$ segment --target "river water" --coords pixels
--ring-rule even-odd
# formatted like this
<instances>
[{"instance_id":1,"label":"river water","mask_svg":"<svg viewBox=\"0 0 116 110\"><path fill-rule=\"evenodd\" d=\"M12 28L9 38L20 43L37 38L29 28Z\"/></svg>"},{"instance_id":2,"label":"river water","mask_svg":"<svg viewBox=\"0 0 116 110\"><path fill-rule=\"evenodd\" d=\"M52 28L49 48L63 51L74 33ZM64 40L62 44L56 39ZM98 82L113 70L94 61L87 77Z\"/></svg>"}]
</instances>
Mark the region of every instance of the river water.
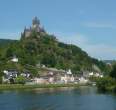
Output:
<instances>
[{"instance_id":1,"label":"river water","mask_svg":"<svg viewBox=\"0 0 116 110\"><path fill-rule=\"evenodd\" d=\"M81 87L79 88L62 88L52 89L54 88L46 89L40 89L24 90L6 91L0 91L0 110L116 110L116 96L114 95L98 93L95 87Z\"/></svg>"}]
</instances>

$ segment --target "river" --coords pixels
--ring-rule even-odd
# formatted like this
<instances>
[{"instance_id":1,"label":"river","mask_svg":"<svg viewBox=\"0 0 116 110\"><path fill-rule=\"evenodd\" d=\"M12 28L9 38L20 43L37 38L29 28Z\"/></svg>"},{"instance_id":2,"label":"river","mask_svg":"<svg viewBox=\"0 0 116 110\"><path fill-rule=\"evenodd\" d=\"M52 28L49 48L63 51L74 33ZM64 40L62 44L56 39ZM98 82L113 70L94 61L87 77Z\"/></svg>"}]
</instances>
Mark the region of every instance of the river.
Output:
<instances>
[{"instance_id":1,"label":"river","mask_svg":"<svg viewBox=\"0 0 116 110\"><path fill-rule=\"evenodd\" d=\"M24 90L4 91L0 91L0 110L116 110L116 96L114 95L98 93L95 87L80 87L78 88L58 88L52 89L54 88L46 89L40 89Z\"/></svg>"}]
</instances>

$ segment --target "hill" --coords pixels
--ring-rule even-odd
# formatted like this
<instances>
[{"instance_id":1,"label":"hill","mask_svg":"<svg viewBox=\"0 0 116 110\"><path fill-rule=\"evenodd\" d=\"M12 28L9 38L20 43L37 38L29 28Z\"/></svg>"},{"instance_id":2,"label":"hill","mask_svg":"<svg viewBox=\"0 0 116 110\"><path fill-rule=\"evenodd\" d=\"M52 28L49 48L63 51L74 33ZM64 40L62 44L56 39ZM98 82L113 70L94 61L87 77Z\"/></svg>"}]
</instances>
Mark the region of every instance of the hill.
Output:
<instances>
[{"instance_id":1,"label":"hill","mask_svg":"<svg viewBox=\"0 0 116 110\"><path fill-rule=\"evenodd\" d=\"M32 27L29 29L27 29L25 28L23 33L21 35L21 39L18 41L12 42L7 46L3 48L1 48L0 58L2 62L1 64L3 68L17 68L21 70L25 69L26 65L31 65L35 67L38 65L44 65L48 67L52 67L60 69L64 69L66 70L70 68L75 74L79 73L81 71L97 71L94 67L96 66L100 71L105 72L107 71L107 66L101 61L97 61L99 60L90 57L87 53L77 46L76 46L72 44L66 44L62 42L59 42L54 35L49 35L41 26L39 20L36 18L34 18ZM18 64L15 64L15 65L8 61L14 56L16 56L20 59L19 60Z\"/></svg>"},{"instance_id":2,"label":"hill","mask_svg":"<svg viewBox=\"0 0 116 110\"><path fill-rule=\"evenodd\" d=\"M0 39L0 46L4 46L9 44L15 41L16 40L4 39Z\"/></svg>"},{"instance_id":3,"label":"hill","mask_svg":"<svg viewBox=\"0 0 116 110\"><path fill-rule=\"evenodd\" d=\"M103 62L107 64L112 64L116 62L116 60L104 60Z\"/></svg>"}]
</instances>

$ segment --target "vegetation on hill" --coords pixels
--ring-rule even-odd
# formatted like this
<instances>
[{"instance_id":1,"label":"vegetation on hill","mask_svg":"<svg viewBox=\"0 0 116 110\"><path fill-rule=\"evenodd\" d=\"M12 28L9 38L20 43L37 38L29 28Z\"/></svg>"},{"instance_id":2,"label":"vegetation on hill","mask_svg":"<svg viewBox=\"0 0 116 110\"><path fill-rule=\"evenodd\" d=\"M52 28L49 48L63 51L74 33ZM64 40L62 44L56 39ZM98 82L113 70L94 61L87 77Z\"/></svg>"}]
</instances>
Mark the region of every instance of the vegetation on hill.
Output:
<instances>
[{"instance_id":1,"label":"vegetation on hill","mask_svg":"<svg viewBox=\"0 0 116 110\"><path fill-rule=\"evenodd\" d=\"M4 39L0 39L0 47L3 46L7 45L17 40Z\"/></svg>"},{"instance_id":2,"label":"vegetation on hill","mask_svg":"<svg viewBox=\"0 0 116 110\"><path fill-rule=\"evenodd\" d=\"M116 64L114 64L112 69L109 75L106 77L98 79L97 84L98 90L105 92L112 92L116 93Z\"/></svg>"},{"instance_id":3,"label":"vegetation on hill","mask_svg":"<svg viewBox=\"0 0 116 110\"><path fill-rule=\"evenodd\" d=\"M92 58L84 51L80 48L72 44L64 44L63 42L59 42L56 38L55 36L47 34L43 27L42 28L39 20L36 16L32 21L32 26L29 28L25 28L23 33L21 35L21 39L18 41L3 40L3 42L4 46L0 46L0 64L1 68L0 69L1 73L4 69L8 69L13 68L18 70L19 71L23 71L24 69L28 70L32 72L34 76L37 75L38 75L38 70L37 65L45 65L45 66L54 68L68 70L66 69L71 69L73 73L78 74L78 73L82 73L82 71L86 71L105 72L105 73L109 71L106 64L101 61L99 61L96 59ZM11 60L13 56L14 56L18 57L19 61L18 63L13 63Z\"/></svg>"},{"instance_id":4,"label":"vegetation on hill","mask_svg":"<svg viewBox=\"0 0 116 110\"><path fill-rule=\"evenodd\" d=\"M52 67L60 69L64 69L66 70L70 68L73 72L73 73L77 74L80 71L95 71L95 70L92 65L96 65L102 72L106 72L108 71L107 67L103 62L99 61L96 59L92 58L85 52L80 48L74 45L70 44L65 44L61 42L60 42L52 35L50 35L46 33L40 33L33 31L30 35L29 37L25 38L25 36L22 36L20 41L14 41L4 47L1 47L0 50L0 61L1 71L6 68L6 69L11 68L15 68L21 71L26 68L28 68L27 64L28 65L32 65L30 66L36 67L37 64L42 64L48 67ZM19 61L17 64L15 64L10 61L11 59L14 55L18 57ZM35 75L37 71L34 67L34 69L31 69ZM29 68L30 70L30 67Z\"/></svg>"}]
</instances>

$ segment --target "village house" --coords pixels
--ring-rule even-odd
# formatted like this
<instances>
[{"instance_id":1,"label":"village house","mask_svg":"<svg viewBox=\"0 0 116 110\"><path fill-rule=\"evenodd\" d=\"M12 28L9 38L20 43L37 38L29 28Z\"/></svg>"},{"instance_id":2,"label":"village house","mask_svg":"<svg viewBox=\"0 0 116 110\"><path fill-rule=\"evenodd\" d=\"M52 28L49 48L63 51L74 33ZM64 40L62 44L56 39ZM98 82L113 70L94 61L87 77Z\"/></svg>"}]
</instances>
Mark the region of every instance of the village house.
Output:
<instances>
[{"instance_id":1,"label":"village house","mask_svg":"<svg viewBox=\"0 0 116 110\"><path fill-rule=\"evenodd\" d=\"M32 81L33 84L48 84L48 83L47 79L43 78L39 78L35 77Z\"/></svg>"},{"instance_id":2,"label":"village house","mask_svg":"<svg viewBox=\"0 0 116 110\"><path fill-rule=\"evenodd\" d=\"M5 78L9 79L12 78L16 78L18 76L19 72L17 70L13 69L8 69L10 70L5 70L3 71Z\"/></svg>"},{"instance_id":3,"label":"village house","mask_svg":"<svg viewBox=\"0 0 116 110\"><path fill-rule=\"evenodd\" d=\"M10 60L13 61L11 62L18 63L18 58L16 56L12 56L14 57Z\"/></svg>"},{"instance_id":4,"label":"village house","mask_svg":"<svg viewBox=\"0 0 116 110\"><path fill-rule=\"evenodd\" d=\"M85 84L89 82L89 80L82 76L82 77L79 78L79 84Z\"/></svg>"},{"instance_id":5,"label":"village house","mask_svg":"<svg viewBox=\"0 0 116 110\"><path fill-rule=\"evenodd\" d=\"M66 83L64 84L70 83L74 83L75 80L73 75L70 69L64 74L65 75L61 77L61 83Z\"/></svg>"},{"instance_id":6,"label":"village house","mask_svg":"<svg viewBox=\"0 0 116 110\"><path fill-rule=\"evenodd\" d=\"M32 74L28 71L23 71L20 75L26 78L29 78L31 75Z\"/></svg>"},{"instance_id":7,"label":"village house","mask_svg":"<svg viewBox=\"0 0 116 110\"><path fill-rule=\"evenodd\" d=\"M59 70L55 68L48 68L44 66L45 67L41 67L42 71L43 72L39 74L39 77L36 77L31 80L32 82L27 83L29 82L26 83L28 84L57 84L66 83L64 84L70 83L74 83L75 80L73 75L70 69L67 71L63 70Z\"/></svg>"},{"instance_id":8,"label":"village house","mask_svg":"<svg viewBox=\"0 0 116 110\"><path fill-rule=\"evenodd\" d=\"M96 72L94 73L95 72L90 72L89 75L89 77L101 77L102 79L103 75L104 74Z\"/></svg>"},{"instance_id":9,"label":"village house","mask_svg":"<svg viewBox=\"0 0 116 110\"><path fill-rule=\"evenodd\" d=\"M17 70L13 69L8 69L10 70L5 70L3 71L4 75L3 78L3 82L9 82L10 84L10 80L16 78L18 78L16 77L20 74L19 73Z\"/></svg>"}]
</instances>

